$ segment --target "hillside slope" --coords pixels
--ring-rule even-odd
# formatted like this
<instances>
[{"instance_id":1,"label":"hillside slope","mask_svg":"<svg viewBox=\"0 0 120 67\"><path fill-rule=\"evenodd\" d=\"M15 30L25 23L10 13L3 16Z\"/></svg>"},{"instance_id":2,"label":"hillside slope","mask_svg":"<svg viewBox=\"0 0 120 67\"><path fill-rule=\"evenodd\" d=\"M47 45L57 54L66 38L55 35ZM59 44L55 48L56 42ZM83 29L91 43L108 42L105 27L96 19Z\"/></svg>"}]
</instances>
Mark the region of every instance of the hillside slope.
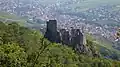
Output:
<instances>
[{"instance_id":1,"label":"hillside slope","mask_svg":"<svg viewBox=\"0 0 120 67\"><path fill-rule=\"evenodd\" d=\"M87 40L89 40L93 42L94 44L94 46L96 46L103 57L108 58L119 60L120 56L120 51L116 49L113 47L113 43L106 39L106 38L94 35L87 34L86 37L87 35Z\"/></svg>"},{"instance_id":2,"label":"hillside slope","mask_svg":"<svg viewBox=\"0 0 120 67\"><path fill-rule=\"evenodd\" d=\"M90 57L86 55L79 54L72 50L70 47L64 46L60 44L52 43L47 40L41 35L39 31L33 30L27 29L29 28L22 27L15 23L5 24L1 22L0 25L0 64L1 62L0 66L3 67L19 67L17 66L26 67L60 67L118 67L120 66L120 62L118 61L114 61L109 59L105 59L98 57ZM90 41L88 44L90 45Z\"/></svg>"}]
</instances>

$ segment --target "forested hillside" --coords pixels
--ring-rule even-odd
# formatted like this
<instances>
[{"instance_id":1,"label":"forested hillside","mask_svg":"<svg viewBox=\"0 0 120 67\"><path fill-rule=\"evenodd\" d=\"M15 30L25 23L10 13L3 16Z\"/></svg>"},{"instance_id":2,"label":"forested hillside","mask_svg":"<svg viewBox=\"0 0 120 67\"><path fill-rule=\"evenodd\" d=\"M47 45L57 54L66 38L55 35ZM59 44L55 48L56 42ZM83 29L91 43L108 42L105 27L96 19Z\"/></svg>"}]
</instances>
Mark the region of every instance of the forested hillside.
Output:
<instances>
[{"instance_id":1,"label":"forested hillside","mask_svg":"<svg viewBox=\"0 0 120 67\"><path fill-rule=\"evenodd\" d=\"M1 22L0 23L0 67L118 67L120 66L120 62L119 61L115 61L108 59L98 58L87 56L88 55L79 54L72 50L73 49L68 47L60 44L52 43L45 39L41 33L40 35L40 32L35 30L31 30L27 28L19 26L17 23L13 23L5 24ZM90 43L89 41L88 45Z\"/></svg>"}]
</instances>

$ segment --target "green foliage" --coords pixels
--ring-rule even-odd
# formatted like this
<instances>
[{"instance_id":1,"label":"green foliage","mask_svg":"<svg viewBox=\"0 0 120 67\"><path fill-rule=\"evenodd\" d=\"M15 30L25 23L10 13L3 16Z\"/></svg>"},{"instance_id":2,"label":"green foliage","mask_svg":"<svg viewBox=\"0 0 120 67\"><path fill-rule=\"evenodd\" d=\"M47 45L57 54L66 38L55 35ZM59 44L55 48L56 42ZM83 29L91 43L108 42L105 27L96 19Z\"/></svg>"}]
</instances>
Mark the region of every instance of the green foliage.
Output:
<instances>
[{"instance_id":1,"label":"green foliage","mask_svg":"<svg viewBox=\"0 0 120 67\"><path fill-rule=\"evenodd\" d=\"M13 23L5 24L1 22L0 25L0 67L119 67L120 63L119 61L115 61L101 58L90 57L88 56L76 53L72 50L72 48L65 46L61 44L52 43L47 40L41 35L39 31L33 30L27 29L29 28L22 27L15 23ZM86 41L89 43L87 45L91 48L95 48L91 51L94 53L95 53L97 49L93 45L94 43L90 41Z\"/></svg>"},{"instance_id":2,"label":"green foliage","mask_svg":"<svg viewBox=\"0 0 120 67\"><path fill-rule=\"evenodd\" d=\"M16 44L2 44L4 45L0 45L0 67L19 67L20 66L25 67L26 63L27 63L26 58L27 60L27 55L24 51L24 49L20 47Z\"/></svg>"}]
</instances>

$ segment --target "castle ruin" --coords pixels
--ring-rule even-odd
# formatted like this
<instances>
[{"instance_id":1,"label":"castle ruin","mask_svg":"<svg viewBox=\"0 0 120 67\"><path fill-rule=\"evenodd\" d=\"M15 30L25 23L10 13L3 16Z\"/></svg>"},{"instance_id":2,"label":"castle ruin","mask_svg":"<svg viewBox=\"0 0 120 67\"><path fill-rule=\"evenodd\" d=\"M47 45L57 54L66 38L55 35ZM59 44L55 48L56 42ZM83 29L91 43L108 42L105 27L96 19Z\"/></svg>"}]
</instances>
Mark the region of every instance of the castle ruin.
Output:
<instances>
[{"instance_id":1,"label":"castle ruin","mask_svg":"<svg viewBox=\"0 0 120 67\"><path fill-rule=\"evenodd\" d=\"M75 50L76 50L81 53L82 51L82 53L87 52L90 50L85 46L86 44L86 40L84 34L80 31L82 30L78 29L71 28L71 30L61 29L58 30L57 27L57 21L55 20L50 20L47 22L47 26L45 34L45 39L46 37L49 41L57 43L63 43L61 44L66 45L73 48Z\"/></svg>"}]
</instances>

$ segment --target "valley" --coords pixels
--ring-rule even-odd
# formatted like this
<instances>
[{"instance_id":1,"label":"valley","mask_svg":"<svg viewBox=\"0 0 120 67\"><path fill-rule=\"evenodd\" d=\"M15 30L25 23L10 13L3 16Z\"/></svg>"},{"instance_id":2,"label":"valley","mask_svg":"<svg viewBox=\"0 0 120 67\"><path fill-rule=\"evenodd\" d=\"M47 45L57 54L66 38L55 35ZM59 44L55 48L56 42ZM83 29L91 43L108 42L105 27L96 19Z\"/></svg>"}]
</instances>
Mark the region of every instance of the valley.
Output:
<instances>
[{"instance_id":1,"label":"valley","mask_svg":"<svg viewBox=\"0 0 120 67\"><path fill-rule=\"evenodd\" d=\"M11 21L20 21L20 25L22 21L22 25L30 28L34 28L39 30L45 28L46 28L46 21L56 19L58 22L58 28L67 28L69 29L71 27L79 28L80 29L86 33L93 36L97 41L98 42L94 41L101 46L106 48L113 52L112 53L116 52L120 57L119 53L120 51L116 48L120 48L119 43L118 43L120 40L116 42L114 41L116 40L115 36L114 36L117 30L120 26L120 9L119 4L120 6L120 1L116 0L108 0L110 1L102 0L50 0L52 1L44 0L29 0L29 3L28 1L18 0L0 0L0 11L3 11L0 13L0 18L6 22L6 20ZM6 12L8 14L6 15L3 13L2 12ZM101 40L102 39L104 40Z\"/></svg>"}]
</instances>

